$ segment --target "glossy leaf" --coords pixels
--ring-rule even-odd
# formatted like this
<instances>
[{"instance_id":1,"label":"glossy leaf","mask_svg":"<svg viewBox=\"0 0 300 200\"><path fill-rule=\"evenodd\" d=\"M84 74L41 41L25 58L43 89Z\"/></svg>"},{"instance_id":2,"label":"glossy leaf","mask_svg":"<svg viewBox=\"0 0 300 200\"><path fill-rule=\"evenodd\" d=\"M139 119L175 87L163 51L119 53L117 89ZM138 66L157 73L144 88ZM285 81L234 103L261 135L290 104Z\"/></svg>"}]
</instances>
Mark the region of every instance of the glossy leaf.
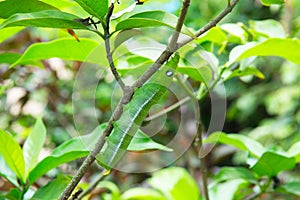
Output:
<instances>
[{"instance_id":1,"label":"glossy leaf","mask_svg":"<svg viewBox=\"0 0 300 200\"><path fill-rule=\"evenodd\" d=\"M84 10L93 16L94 16L100 19L104 19L102 18L107 14L108 8L108 0L75 0Z\"/></svg>"},{"instance_id":2,"label":"glossy leaf","mask_svg":"<svg viewBox=\"0 0 300 200\"><path fill-rule=\"evenodd\" d=\"M132 188L126 191L121 195L121 199L124 200L167 200L161 193L153 189L148 188L144 188L136 187L134 188Z\"/></svg>"},{"instance_id":3,"label":"glossy leaf","mask_svg":"<svg viewBox=\"0 0 300 200\"><path fill-rule=\"evenodd\" d=\"M44 125L42 119L38 118L28 137L27 137L23 146L23 154L25 162L25 166L26 174L28 174L36 165L38 161L38 157L46 139L46 129Z\"/></svg>"},{"instance_id":4,"label":"glossy leaf","mask_svg":"<svg viewBox=\"0 0 300 200\"><path fill-rule=\"evenodd\" d=\"M41 1L35 0L8 0L0 2L0 18L7 18L12 15L18 13L27 13L36 12L44 10L49 10L58 9L54 7Z\"/></svg>"},{"instance_id":5,"label":"glossy leaf","mask_svg":"<svg viewBox=\"0 0 300 200\"><path fill-rule=\"evenodd\" d=\"M79 18L80 17L75 16L75 15L56 10L46 10L37 12L29 13L18 13L13 15L8 18L0 25L0 29L8 27L17 26L28 26L41 27L54 28L75 29L83 29L88 30L88 27L77 21L75 20Z\"/></svg>"},{"instance_id":6,"label":"glossy leaf","mask_svg":"<svg viewBox=\"0 0 300 200\"><path fill-rule=\"evenodd\" d=\"M64 38L58 39L53 41L40 43L36 43L27 48L27 49L19 59L9 67L13 67L20 64L28 63L29 61L46 59L56 57L67 60L73 60L87 62L95 63L106 66L107 61L99 56L97 55L105 55L105 51L103 47L98 44L95 40L89 39L81 39L79 43L74 38Z\"/></svg>"},{"instance_id":7,"label":"glossy leaf","mask_svg":"<svg viewBox=\"0 0 300 200\"><path fill-rule=\"evenodd\" d=\"M238 43L244 43L246 40L246 34L244 29L243 31L243 27L242 29L238 24L230 23L226 23L228 24L223 24L219 27L226 32L228 32L231 36L232 37L236 37L234 38L233 39L234 42L235 38L236 38L240 41L235 41Z\"/></svg>"},{"instance_id":8,"label":"glossy leaf","mask_svg":"<svg viewBox=\"0 0 300 200\"><path fill-rule=\"evenodd\" d=\"M124 30L125 29L138 28L147 27L164 26L169 27L175 29L177 20L178 19L175 15L162 11L148 11L139 13L136 14L131 16L127 19L124 20L120 22L116 25L116 31ZM182 29L182 33L192 37L194 37L194 35L189 29L184 26Z\"/></svg>"},{"instance_id":9,"label":"glossy leaf","mask_svg":"<svg viewBox=\"0 0 300 200\"><path fill-rule=\"evenodd\" d=\"M57 199L67 186L70 180L71 179L66 176L60 175L58 175L58 177L37 190L31 199L34 200L44 200Z\"/></svg>"},{"instance_id":10,"label":"glossy leaf","mask_svg":"<svg viewBox=\"0 0 300 200\"><path fill-rule=\"evenodd\" d=\"M24 27L9 27L11 28L0 29L0 43L1 43L14 35L20 31L24 29Z\"/></svg>"},{"instance_id":11,"label":"glossy leaf","mask_svg":"<svg viewBox=\"0 0 300 200\"><path fill-rule=\"evenodd\" d=\"M295 157L296 162L299 162L300 160L300 141L298 142L297 142L291 146L287 153L287 155L291 157Z\"/></svg>"},{"instance_id":12,"label":"glossy leaf","mask_svg":"<svg viewBox=\"0 0 300 200\"><path fill-rule=\"evenodd\" d=\"M101 181L97 186L97 188L104 188L108 189L111 193L112 194L111 197L113 198L111 198L112 200L117 199L115 200L119 199L120 195L120 191L116 184L110 181Z\"/></svg>"},{"instance_id":13,"label":"glossy leaf","mask_svg":"<svg viewBox=\"0 0 300 200\"><path fill-rule=\"evenodd\" d=\"M189 66L181 66L177 68L177 71L184 74L188 75L191 78L197 81L204 82L206 84L208 84L212 79L212 73L209 67L201 67L197 68Z\"/></svg>"},{"instance_id":14,"label":"glossy leaf","mask_svg":"<svg viewBox=\"0 0 300 200\"><path fill-rule=\"evenodd\" d=\"M17 176L20 179L25 183L25 164L24 159L21 148L18 143L14 141L14 139L7 133L3 130L0 129L0 152L7 164L11 169Z\"/></svg>"},{"instance_id":15,"label":"glossy leaf","mask_svg":"<svg viewBox=\"0 0 300 200\"><path fill-rule=\"evenodd\" d=\"M285 2L285 0L261 0L262 4L266 5L277 4L284 4Z\"/></svg>"},{"instance_id":16,"label":"glossy leaf","mask_svg":"<svg viewBox=\"0 0 300 200\"><path fill-rule=\"evenodd\" d=\"M235 196L235 195L237 192L242 190L248 186L249 184L248 182L242 179L232 179L234 180L229 180L225 182L217 184L212 187L209 188L209 195L211 199L215 199L230 200L236 199Z\"/></svg>"},{"instance_id":17,"label":"glossy leaf","mask_svg":"<svg viewBox=\"0 0 300 200\"><path fill-rule=\"evenodd\" d=\"M204 143L215 143L217 142L225 144L231 145L239 149L244 151L248 151L252 154L257 157L259 157L266 151L264 147L261 144L254 140L250 138L243 135L235 134L227 134L219 132L215 132L215 133L210 134L208 138L204 139Z\"/></svg>"},{"instance_id":18,"label":"glossy leaf","mask_svg":"<svg viewBox=\"0 0 300 200\"><path fill-rule=\"evenodd\" d=\"M295 195L300 196L300 181L292 181L294 182L289 182L285 183L277 188L276 191L283 192Z\"/></svg>"},{"instance_id":19,"label":"glossy leaf","mask_svg":"<svg viewBox=\"0 0 300 200\"><path fill-rule=\"evenodd\" d=\"M18 187L18 185L17 178L15 174L7 164L4 159L1 153L0 155L0 176L4 177L5 178L11 183L15 186Z\"/></svg>"},{"instance_id":20,"label":"glossy leaf","mask_svg":"<svg viewBox=\"0 0 300 200\"><path fill-rule=\"evenodd\" d=\"M114 41L114 49L115 49L121 45L123 43L129 39L137 35L142 34L142 32L140 30L136 29L128 29L130 30L125 30L118 33Z\"/></svg>"},{"instance_id":21,"label":"glossy leaf","mask_svg":"<svg viewBox=\"0 0 300 200\"><path fill-rule=\"evenodd\" d=\"M197 39L196 42L200 44L204 42L209 41L214 42L212 43L222 44L226 43L227 39L227 37L223 30L219 27L214 27L204 34Z\"/></svg>"},{"instance_id":22,"label":"glossy leaf","mask_svg":"<svg viewBox=\"0 0 300 200\"><path fill-rule=\"evenodd\" d=\"M154 175L149 179L147 181L151 186L152 187L163 193L166 198L169 199L175 200L192 199L199 199L199 195L200 196L197 184L191 176L185 169L177 167L171 167L169 168L163 169L152 174Z\"/></svg>"},{"instance_id":23,"label":"glossy leaf","mask_svg":"<svg viewBox=\"0 0 300 200\"><path fill-rule=\"evenodd\" d=\"M261 79L264 79L265 77L263 73L259 70L256 68L252 67L248 67L248 68L241 70L242 69L237 69L233 71L230 75L226 77L226 80L228 80L234 77L240 77L244 76L253 75Z\"/></svg>"},{"instance_id":24,"label":"glossy leaf","mask_svg":"<svg viewBox=\"0 0 300 200\"><path fill-rule=\"evenodd\" d=\"M222 182L233 179L241 179L246 180L253 183L257 183L257 181L253 174L247 169L246 168L238 167L223 167L217 174L214 178L214 181L217 182Z\"/></svg>"},{"instance_id":25,"label":"glossy leaf","mask_svg":"<svg viewBox=\"0 0 300 200\"><path fill-rule=\"evenodd\" d=\"M87 144L93 147L96 142L98 137L101 133L103 130L105 126L104 125L100 125L91 133L87 135L71 139L65 142L55 149L54 150L51 155L45 158L40 162L38 164L30 173L29 175L29 179L30 183L34 183L37 179L46 173L50 170L60 165L61 164L69 162L88 155L89 151L85 145L83 144Z\"/></svg>"},{"instance_id":26,"label":"glossy leaf","mask_svg":"<svg viewBox=\"0 0 300 200\"><path fill-rule=\"evenodd\" d=\"M258 34L259 34L272 38L285 38L286 35L283 26L279 23L281 22L274 20L270 19L268 20L250 21L249 23L251 28Z\"/></svg>"},{"instance_id":27,"label":"glossy leaf","mask_svg":"<svg viewBox=\"0 0 300 200\"><path fill-rule=\"evenodd\" d=\"M272 38L258 44L252 43L237 47L232 50L230 54L230 63L246 58L253 56L278 56L284 58L293 62L297 64L300 64L300 40L298 39L286 39L276 38Z\"/></svg>"},{"instance_id":28,"label":"glossy leaf","mask_svg":"<svg viewBox=\"0 0 300 200\"><path fill-rule=\"evenodd\" d=\"M279 172L286 170L289 170L294 168L296 163L294 158L292 156L292 158L281 155L274 152L265 152L251 168L254 172L256 172L259 176L263 176L265 175L270 177L277 176Z\"/></svg>"},{"instance_id":29,"label":"glossy leaf","mask_svg":"<svg viewBox=\"0 0 300 200\"><path fill-rule=\"evenodd\" d=\"M152 140L148 135L144 133L140 130L138 130L131 141L127 149L130 151L137 151L154 150L172 151L174 151L173 150L167 147Z\"/></svg>"}]
</instances>

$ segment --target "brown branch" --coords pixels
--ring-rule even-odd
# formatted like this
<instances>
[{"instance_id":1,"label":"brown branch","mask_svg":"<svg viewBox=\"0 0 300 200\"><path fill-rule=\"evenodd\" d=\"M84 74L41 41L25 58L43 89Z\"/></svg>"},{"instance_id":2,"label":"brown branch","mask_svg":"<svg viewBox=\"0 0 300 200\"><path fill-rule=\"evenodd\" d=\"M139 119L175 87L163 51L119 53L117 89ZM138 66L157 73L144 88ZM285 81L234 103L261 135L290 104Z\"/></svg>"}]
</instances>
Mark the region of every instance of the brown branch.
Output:
<instances>
[{"instance_id":1,"label":"brown branch","mask_svg":"<svg viewBox=\"0 0 300 200\"><path fill-rule=\"evenodd\" d=\"M106 20L106 26L104 27L103 28L105 32L104 36L105 40L105 47L108 61L109 61L110 68L114 76L121 88L122 88L123 92L125 92L126 85L125 85L120 76L119 73L118 73L113 60L112 55L110 44L110 24L110 18L112 15L114 8L114 4L113 2L109 8Z\"/></svg>"},{"instance_id":2,"label":"brown branch","mask_svg":"<svg viewBox=\"0 0 300 200\"><path fill-rule=\"evenodd\" d=\"M204 26L196 32L195 37L186 39L179 42L178 47L179 48L180 48L190 42L194 40L200 36L205 33L209 30L217 25L224 17L230 13L239 1L240 0L234 0L230 3L229 3L227 7L212 20L209 22Z\"/></svg>"}]
</instances>

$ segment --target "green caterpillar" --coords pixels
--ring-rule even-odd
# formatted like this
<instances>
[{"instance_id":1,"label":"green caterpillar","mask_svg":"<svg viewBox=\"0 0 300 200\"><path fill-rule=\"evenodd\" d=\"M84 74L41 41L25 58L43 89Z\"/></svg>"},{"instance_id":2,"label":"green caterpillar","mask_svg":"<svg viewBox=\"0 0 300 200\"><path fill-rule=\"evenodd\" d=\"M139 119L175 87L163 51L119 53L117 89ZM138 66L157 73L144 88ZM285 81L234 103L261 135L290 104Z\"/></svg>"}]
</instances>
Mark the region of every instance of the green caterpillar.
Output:
<instances>
[{"instance_id":1,"label":"green caterpillar","mask_svg":"<svg viewBox=\"0 0 300 200\"><path fill-rule=\"evenodd\" d=\"M161 96L165 93L173 78L179 59L179 55L175 54L173 58L162 67L159 71L154 74L152 78L140 88L136 90L131 100L128 104L123 107L123 112L119 120L114 123L114 128L112 132L107 139L105 145L101 151L97 156L97 160L100 165L107 169L113 168L120 160L126 151L135 133L136 133L144 119L147 115L151 106L157 103Z\"/></svg>"}]
</instances>

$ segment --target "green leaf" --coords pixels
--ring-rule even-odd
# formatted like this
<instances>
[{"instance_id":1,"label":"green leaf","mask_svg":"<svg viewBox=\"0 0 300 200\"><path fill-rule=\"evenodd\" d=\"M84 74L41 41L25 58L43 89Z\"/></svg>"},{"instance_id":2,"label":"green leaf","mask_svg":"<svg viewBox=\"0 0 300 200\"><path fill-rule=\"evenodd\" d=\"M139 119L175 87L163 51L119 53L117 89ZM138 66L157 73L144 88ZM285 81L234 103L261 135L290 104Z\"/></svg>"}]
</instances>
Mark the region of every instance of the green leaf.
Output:
<instances>
[{"instance_id":1,"label":"green leaf","mask_svg":"<svg viewBox=\"0 0 300 200\"><path fill-rule=\"evenodd\" d=\"M121 195L121 199L124 200L168 200L162 194L155 190L149 188L145 188L137 187L136 188L132 188L126 191Z\"/></svg>"},{"instance_id":2,"label":"green leaf","mask_svg":"<svg viewBox=\"0 0 300 200\"><path fill-rule=\"evenodd\" d=\"M261 0L262 4L268 6L272 4L284 4L285 2L285 0Z\"/></svg>"},{"instance_id":3,"label":"green leaf","mask_svg":"<svg viewBox=\"0 0 300 200\"><path fill-rule=\"evenodd\" d=\"M238 167L223 167L214 178L214 181L218 183L218 182L222 182L233 179L242 179L252 183L257 183L257 181L253 174L247 169L246 168Z\"/></svg>"},{"instance_id":4,"label":"green leaf","mask_svg":"<svg viewBox=\"0 0 300 200\"><path fill-rule=\"evenodd\" d=\"M91 146L94 146L97 140L97 139L103 130L104 130L105 124L99 126L89 134L84 136L74 138L69 140L65 142L55 149L54 150L51 155L45 158L40 162L38 164L30 173L29 176L29 180L31 184L33 183L40 177L46 173L50 170L60 165L61 164L69 162L88 155L89 154L89 150L84 144Z\"/></svg>"},{"instance_id":5,"label":"green leaf","mask_svg":"<svg viewBox=\"0 0 300 200\"><path fill-rule=\"evenodd\" d=\"M243 135L235 134L227 134L220 132L214 132L207 138L202 142L207 143L215 143L217 142L225 144L231 145L239 149L244 151L248 151L256 157L260 157L266 150L265 149L261 144L254 140L250 138Z\"/></svg>"},{"instance_id":6,"label":"green leaf","mask_svg":"<svg viewBox=\"0 0 300 200\"><path fill-rule=\"evenodd\" d=\"M99 45L95 40L89 39L81 39L79 43L74 38L63 38L53 41L40 43L36 43L30 46L17 61L9 67L13 67L19 64L25 64L31 61L38 60L46 59L56 57L67 60L74 60L95 63L105 66L107 65L107 61L98 55L105 55L104 47Z\"/></svg>"},{"instance_id":7,"label":"green leaf","mask_svg":"<svg viewBox=\"0 0 300 200\"><path fill-rule=\"evenodd\" d=\"M234 41L232 42L240 43L244 43L247 39L246 37L247 35L243 29L244 28L241 28L238 24L230 23L226 23L228 24L223 24L219 27L226 32L228 32L231 36L232 38L230 39Z\"/></svg>"},{"instance_id":8,"label":"green leaf","mask_svg":"<svg viewBox=\"0 0 300 200\"><path fill-rule=\"evenodd\" d=\"M178 20L178 17L172 14L162 11L148 11L144 12L138 13L129 17L129 18L122 21L117 24L115 29L118 31L126 29L137 28L147 27L164 26L169 27L175 29L177 20ZM194 35L188 28L184 26L181 32L189 36L194 37Z\"/></svg>"},{"instance_id":9,"label":"green leaf","mask_svg":"<svg viewBox=\"0 0 300 200\"><path fill-rule=\"evenodd\" d=\"M11 28L0 29L0 43L1 43L7 39L11 37L17 33L24 29L24 27L9 27Z\"/></svg>"},{"instance_id":10,"label":"green leaf","mask_svg":"<svg viewBox=\"0 0 300 200\"><path fill-rule=\"evenodd\" d=\"M174 150L154 141L146 134L140 130L138 130L131 141L127 149L127 150L132 151L137 151L154 150L172 151Z\"/></svg>"},{"instance_id":11,"label":"green leaf","mask_svg":"<svg viewBox=\"0 0 300 200\"><path fill-rule=\"evenodd\" d=\"M227 37L225 33L224 33L220 27L215 27L211 29L203 35L196 39L196 42L200 44L204 42L209 41L214 42L212 43L222 44L226 43L227 39Z\"/></svg>"},{"instance_id":12,"label":"green leaf","mask_svg":"<svg viewBox=\"0 0 300 200\"><path fill-rule=\"evenodd\" d=\"M128 29L130 30L125 30L118 33L114 41L114 49L115 49L121 45L123 43L129 39L137 35L142 34L142 32L140 30L136 29Z\"/></svg>"},{"instance_id":13,"label":"green leaf","mask_svg":"<svg viewBox=\"0 0 300 200\"><path fill-rule=\"evenodd\" d=\"M11 183L15 186L18 187L18 185L17 178L15 174L9 167L5 161L2 155L0 153L0 176L4 177L5 178Z\"/></svg>"},{"instance_id":14,"label":"green leaf","mask_svg":"<svg viewBox=\"0 0 300 200\"><path fill-rule=\"evenodd\" d=\"M251 21L249 22L250 26L256 33L261 34L268 37L273 38L285 38L286 36L285 31L283 27L280 23L279 21L268 19L269 20Z\"/></svg>"},{"instance_id":15,"label":"green leaf","mask_svg":"<svg viewBox=\"0 0 300 200\"><path fill-rule=\"evenodd\" d=\"M7 27L18 26L30 26L41 27L54 28L75 29L83 29L88 30L89 28L76 20L76 19L80 18L74 15L57 10L46 10L37 12L29 13L18 13L13 15L8 18L0 25L0 29Z\"/></svg>"},{"instance_id":16,"label":"green leaf","mask_svg":"<svg viewBox=\"0 0 300 200\"><path fill-rule=\"evenodd\" d=\"M300 160L300 141L298 142L297 142L291 146L287 153L287 155L291 157L295 157L296 162L299 162Z\"/></svg>"},{"instance_id":17,"label":"green leaf","mask_svg":"<svg viewBox=\"0 0 300 200\"><path fill-rule=\"evenodd\" d=\"M274 152L271 152L267 151L269 152L265 152L251 168L254 172L255 172L260 176L261 176L265 175L270 177L277 176L279 172L283 171L284 170L289 170L294 168L296 163L294 158L287 157Z\"/></svg>"},{"instance_id":18,"label":"green leaf","mask_svg":"<svg viewBox=\"0 0 300 200\"><path fill-rule=\"evenodd\" d=\"M108 11L108 0L75 0L84 10L93 16L97 17L97 18L102 20L107 13Z\"/></svg>"},{"instance_id":19,"label":"green leaf","mask_svg":"<svg viewBox=\"0 0 300 200\"><path fill-rule=\"evenodd\" d=\"M38 161L38 157L46 139L46 129L44 125L42 120L38 117L35 124L25 142L23 146L23 154L25 162L25 166L26 176L36 165Z\"/></svg>"},{"instance_id":20,"label":"green leaf","mask_svg":"<svg viewBox=\"0 0 300 200\"><path fill-rule=\"evenodd\" d=\"M285 183L277 188L276 191L283 192L295 195L300 196L300 181L292 181L294 182L289 182Z\"/></svg>"},{"instance_id":21,"label":"green leaf","mask_svg":"<svg viewBox=\"0 0 300 200\"><path fill-rule=\"evenodd\" d=\"M0 2L0 18L7 18L12 15L18 13L27 13L36 12L44 10L56 10L57 8L43 2L36 0L8 0Z\"/></svg>"},{"instance_id":22,"label":"green leaf","mask_svg":"<svg viewBox=\"0 0 300 200\"><path fill-rule=\"evenodd\" d=\"M4 195L3 194L4 200L18 200L23 198L22 192L18 189L17 188L13 188L9 190L9 192ZM1 194L0 192L0 196L1 198Z\"/></svg>"},{"instance_id":23,"label":"green leaf","mask_svg":"<svg viewBox=\"0 0 300 200\"><path fill-rule=\"evenodd\" d=\"M299 39L286 39L276 38L272 38L256 45L253 43L248 44L241 46L239 46L233 49L230 54L230 63L236 62L236 61L253 56L278 56L284 58L293 62L297 64L300 64L300 43ZM235 49L238 48L240 49Z\"/></svg>"},{"instance_id":24,"label":"green leaf","mask_svg":"<svg viewBox=\"0 0 300 200\"><path fill-rule=\"evenodd\" d=\"M239 69L234 70L227 78L226 76L226 80L228 80L234 77L240 77L244 76L253 75L261 79L264 79L265 77L263 73L261 71L254 67L248 67L244 69L243 70Z\"/></svg>"},{"instance_id":25,"label":"green leaf","mask_svg":"<svg viewBox=\"0 0 300 200\"><path fill-rule=\"evenodd\" d=\"M212 73L209 67L204 66L202 67L197 68L190 66L181 66L177 68L177 71L184 74L188 75L191 78L197 81L204 82L206 84L208 84L212 79Z\"/></svg>"},{"instance_id":26,"label":"green leaf","mask_svg":"<svg viewBox=\"0 0 300 200\"><path fill-rule=\"evenodd\" d=\"M188 173L185 169L177 167L171 167L156 172L154 173L153 174L152 178L148 179L147 181L151 186L152 187L163 193L166 198L169 199L175 200L196 199L194 200L199 199L200 194L199 193L198 187L196 183L192 177Z\"/></svg>"},{"instance_id":27,"label":"green leaf","mask_svg":"<svg viewBox=\"0 0 300 200\"><path fill-rule=\"evenodd\" d=\"M66 176L60 175L57 175L59 176L55 179L51 181L44 186L38 189L31 199L34 200L52 200L57 199L67 186L70 180L71 179Z\"/></svg>"},{"instance_id":28,"label":"green leaf","mask_svg":"<svg viewBox=\"0 0 300 200\"><path fill-rule=\"evenodd\" d=\"M1 63L11 64L18 60L21 56L21 54L16 53L12 53L8 52L6 53L0 53L0 63L3 64Z\"/></svg>"},{"instance_id":29,"label":"green leaf","mask_svg":"<svg viewBox=\"0 0 300 200\"><path fill-rule=\"evenodd\" d=\"M120 191L116 184L112 183L114 182L108 181L101 181L97 186L97 188L104 188L108 189L111 192L112 196L111 194L112 198L110 199L114 200L117 199L115 200L119 199L120 195Z\"/></svg>"},{"instance_id":30,"label":"green leaf","mask_svg":"<svg viewBox=\"0 0 300 200\"><path fill-rule=\"evenodd\" d=\"M4 130L0 129L0 152L7 164L11 169L24 184L25 182L25 164L24 159L21 148L17 142L15 142L13 138L7 133Z\"/></svg>"},{"instance_id":31,"label":"green leaf","mask_svg":"<svg viewBox=\"0 0 300 200\"><path fill-rule=\"evenodd\" d=\"M223 200L231 200L236 199L235 196L235 194L248 186L249 184L248 182L242 179L232 179L234 180L229 180L223 183L220 183L209 188L209 195L211 199L216 200L222 199Z\"/></svg>"}]
</instances>

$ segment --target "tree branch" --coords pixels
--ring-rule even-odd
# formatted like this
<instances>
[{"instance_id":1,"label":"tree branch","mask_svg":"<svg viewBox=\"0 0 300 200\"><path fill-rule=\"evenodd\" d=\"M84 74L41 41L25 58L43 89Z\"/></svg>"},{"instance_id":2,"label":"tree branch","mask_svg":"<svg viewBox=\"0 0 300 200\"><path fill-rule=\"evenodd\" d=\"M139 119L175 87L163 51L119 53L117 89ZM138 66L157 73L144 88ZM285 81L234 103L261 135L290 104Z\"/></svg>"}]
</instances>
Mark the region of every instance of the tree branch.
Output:
<instances>
[{"instance_id":1,"label":"tree branch","mask_svg":"<svg viewBox=\"0 0 300 200\"><path fill-rule=\"evenodd\" d=\"M209 22L204 26L196 32L195 37L186 39L179 42L178 47L179 48L180 48L190 42L194 40L200 36L205 33L209 30L217 25L224 17L230 13L239 1L240 0L234 0L230 3L229 3L227 7L212 20Z\"/></svg>"},{"instance_id":2,"label":"tree branch","mask_svg":"<svg viewBox=\"0 0 300 200\"><path fill-rule=\"evenodd\" d=\"M114 4L113 2L109 8L106 20L106 25L105 27L103 26L104 31L105 45L106 52L108 61L109 61L110 68L115 78L122 89L124 94L126 87L126 86L122 80L116 68L113 60L112 55L110 44L110 25L109 27L110 22L110 18L112 15L114 8Z\"/></svg>"}]
</instances>

